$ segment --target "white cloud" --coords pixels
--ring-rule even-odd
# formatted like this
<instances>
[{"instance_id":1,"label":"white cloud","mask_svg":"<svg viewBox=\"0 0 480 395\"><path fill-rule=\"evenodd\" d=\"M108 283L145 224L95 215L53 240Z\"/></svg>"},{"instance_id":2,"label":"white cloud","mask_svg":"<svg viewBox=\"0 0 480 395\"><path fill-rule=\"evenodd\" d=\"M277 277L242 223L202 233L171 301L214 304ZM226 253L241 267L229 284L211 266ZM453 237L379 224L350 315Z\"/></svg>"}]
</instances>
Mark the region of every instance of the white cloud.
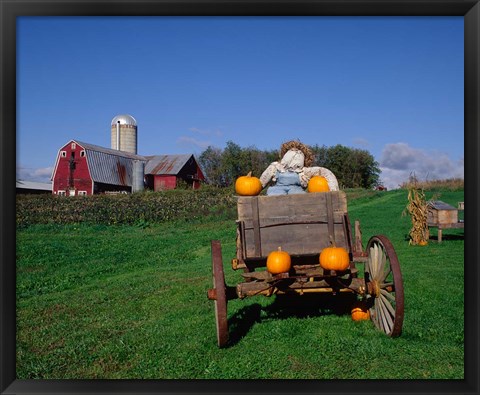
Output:
<instances>
[{"instance_id":1,"label":"white cloud","mask_svg":"<svg viewBox=\"0 0 480 395\"><path fill-rule=\"evenodd\" d=\"M363 138L357 138L353 140L353 144L356 146L360 147L365 148L369 147L370 145L369 141Z\"/></svg>"},{"instance_id":2,"label":"white cloud","mask_svg":"<svg viewBox=\"0 0 480 395\"><path fill-rule=\"evenodd\" d=\"M223 136L223 132L221 130L217 129L215 130L201 129L194 127L190 128L188 130L194 133L199 134L205 136L212 136L219 137Z\"/></svg>"},{"instance_id":3,"label":"white cloud","mask_svg":"<svg viewBox=\"0 0 480 395\"><path fill-rule=\"evenodd\" d=\"M194 127L190 128L188 130L194 133L201 134L206 134L206 132L201 130L201 129Z\"/></svg>"},{"instance_id":4,"label":"white cloud","mask_svg":"<svg viewBox=\"0 0 480 395\"><path fill-rule=\"evenodd\" d=\"M223 135L222 131L219 129L212 130L208 129L201 129L194 127L188 129L193 135L193 137L189 136L180 136L177 140L177 144L184 146L190 147L192 146L199 149L203 150L213 145L212 141Z\"/></svg>"},{"instance_id":5,"label":"white cloud","mask_svg":"<svg viewBox=\"0 0 480 395\"><path fill-rule=\"evenodd\" d=\"M17 179L26 181L49 182L52 176L53 172L53 167L39 168L28 168L19 166L17 168L16 175Z\"/></svg>"},{"instance_id":6,"label":"white cloud","mask_svg":"<svg viewBox=\"0 0 480 395\"><path fill-rule=\"evenodd\" d=\"M422 181L448 179L451 178L464 178L464 159L462 158L456 161L451 158L445 153L434 151L427 151L420 149L411 147L405 143L396 143L392 144L388 144L384 147L381 158L379 162L381 173L381 179L385 186L390 189L394 189L407 180L413 174Z\"/></svg>"},{"instance_id":7,"label":"white cloud","mask_svg":"<svg viewBox=\"0 0 480 395\"><path fill-rule=\"evenodd\" d=\"M192 145L198 148L202 149L206 149L211 143L208 141L203 141L187 136L181 136L177 139L177 143L181 145L187 145L191 146Z\"/></svg>"}]
</instances>

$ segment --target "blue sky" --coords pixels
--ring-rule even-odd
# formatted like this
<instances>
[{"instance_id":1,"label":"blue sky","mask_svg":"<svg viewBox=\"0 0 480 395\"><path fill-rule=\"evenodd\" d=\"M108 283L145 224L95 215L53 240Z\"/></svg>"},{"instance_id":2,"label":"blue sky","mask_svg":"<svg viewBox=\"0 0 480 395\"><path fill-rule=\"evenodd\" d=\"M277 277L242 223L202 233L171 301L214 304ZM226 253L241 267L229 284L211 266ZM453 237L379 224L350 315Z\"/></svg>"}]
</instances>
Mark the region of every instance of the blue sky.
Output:
<instances>
[{"instance_id":1,"label":"blue sky","mask_svg":"<svg viewBox=\"0 0 480 395\"><path fill-rule=\"evenodd\" d=\"M118 114L131 114L138 122L138 153L142 155L191 153L198 155L210 145L221 148L230 140L243 147L254 146L260 149L278 149L285 140L298 139L307 144L332 146L337 144L368 150L380 164L381 178L389 188L395 188L413 172L422 180L464 176L464 80L463 17L22 17L17 19L17 176L22 179L42 181L50 178L59 148L72 138L110 148L110 122Z\"/></svg>"}]
</instances>

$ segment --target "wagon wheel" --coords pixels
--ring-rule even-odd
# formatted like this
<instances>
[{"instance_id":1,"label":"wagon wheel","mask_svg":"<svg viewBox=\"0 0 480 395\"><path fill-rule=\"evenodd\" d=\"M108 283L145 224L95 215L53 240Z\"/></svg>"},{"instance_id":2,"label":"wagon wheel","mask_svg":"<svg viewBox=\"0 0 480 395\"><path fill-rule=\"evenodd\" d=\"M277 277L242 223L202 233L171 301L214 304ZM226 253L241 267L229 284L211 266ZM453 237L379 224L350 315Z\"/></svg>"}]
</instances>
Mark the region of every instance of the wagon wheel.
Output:
<instances>
[{"instance_id":1,"label":"wagon wheel","mask_svg":"<svg viewBox=\"0 0 480 395\"><path fill-rule=\"evenodd\" d=\"M212 240L211 243L212 263L213 281L213 286L215 290L215 297L214 301L215 305L215 311L217 335L217 342L219 347L223 347L227 344L229 336L228 330L227 309L227 298L225 281L220 241Z\"/></svg>"},{"instance_id":2,"label":"wagon wheel","mask_svg":"<svg viewBox=\"0 0 480 395\"><path fill-rule=\"evenodd\" d=\"M371 238L367 245L366 251L368 255L367 261L365 265L365 281L367 291L373 301L371 304L370 313L371 319L377 328L391 337L396 337L401 334L404 314L404 301L403 282L398 259L392 244L385 236L378 235Z\"/></svg>"}]
</instances>

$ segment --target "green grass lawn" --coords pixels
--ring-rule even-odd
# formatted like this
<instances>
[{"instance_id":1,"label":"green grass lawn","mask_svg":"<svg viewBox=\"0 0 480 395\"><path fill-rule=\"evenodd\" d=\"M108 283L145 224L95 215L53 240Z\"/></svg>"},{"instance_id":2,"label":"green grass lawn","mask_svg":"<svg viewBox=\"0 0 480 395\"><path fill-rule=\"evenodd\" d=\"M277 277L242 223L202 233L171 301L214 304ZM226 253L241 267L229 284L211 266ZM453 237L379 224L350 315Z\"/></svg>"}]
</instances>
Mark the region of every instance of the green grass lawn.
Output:
<instances>
[{"instance_id":1,"label":"green grass lawn","mask_svg":"<svg viewBox=\"0 0 480 395\"><path fill-rule=\"evenodd\" d=\"M229 286L242 281L241 273L231 270L230 261L235 255L236 220L219 218L138 226L36 225L17 231L17 379L41 378L70 379L78 378L207 379L255 379L259 378L354 379L464 379L464 248L463 229L444 231L442 244L437 243L435 230L429 245L422 247L408 245L410 217L401 215L407 204L407 192L403 190L373 193L348 192L350 221L360 220L365 245L371 235L384 234L392 241L400 261L405 289L405 316L402 336L392 339L377 331L371 322L353 322L348 314L337 314L338 300L329 296L295 305L293 298L285 304L281 298L260 296L228 302L228 314L232 344L223 350L217 347L213 302L207 299L205 291L212 286L210 240L219 239L222 244L226 281ZM463 192L445 192L438 198L453 205L463 200Z\"/></svg>"}]
</instances>

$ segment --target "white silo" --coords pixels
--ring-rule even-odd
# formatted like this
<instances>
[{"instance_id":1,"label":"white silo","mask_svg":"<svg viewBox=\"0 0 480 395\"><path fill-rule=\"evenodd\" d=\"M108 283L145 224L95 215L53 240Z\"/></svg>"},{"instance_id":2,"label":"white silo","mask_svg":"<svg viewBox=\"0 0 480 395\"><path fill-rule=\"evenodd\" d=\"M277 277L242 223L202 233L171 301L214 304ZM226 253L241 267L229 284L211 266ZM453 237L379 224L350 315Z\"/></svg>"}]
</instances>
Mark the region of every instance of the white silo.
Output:
<instances>
[{"instance_id":1,"label":"white silo","mask_svg":"<svg viewBox=\"0 0 480 395\"><path fill-rule=\"evenodd\" d=\"M117 150L128 152L135 154L137 154L137 123L135 119L131 116L127 114L118 115L112 119L111 124L111 148Z\"/></svg>"}]
</instances>

